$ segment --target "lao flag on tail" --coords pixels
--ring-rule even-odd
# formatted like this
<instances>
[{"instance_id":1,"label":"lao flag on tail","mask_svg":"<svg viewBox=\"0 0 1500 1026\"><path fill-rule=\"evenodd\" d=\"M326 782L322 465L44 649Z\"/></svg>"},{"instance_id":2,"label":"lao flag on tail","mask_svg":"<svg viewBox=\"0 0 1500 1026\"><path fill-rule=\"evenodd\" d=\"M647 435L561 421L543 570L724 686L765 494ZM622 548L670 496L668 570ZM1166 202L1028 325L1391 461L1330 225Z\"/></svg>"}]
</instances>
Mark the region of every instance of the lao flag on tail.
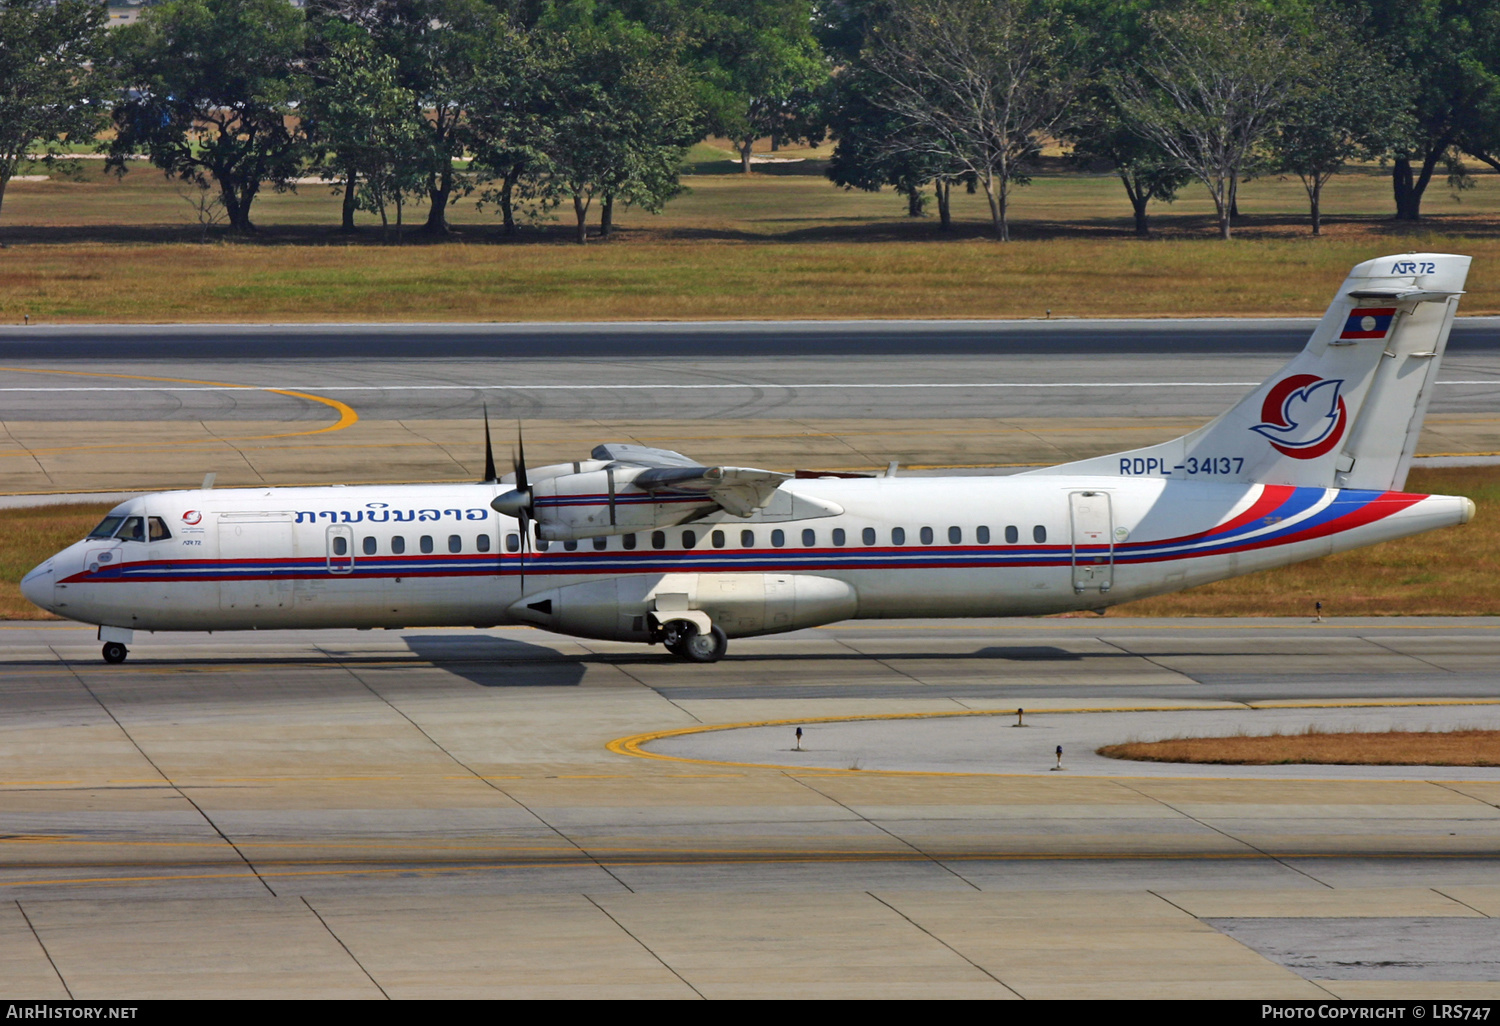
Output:
<instances>
[{"instance_id":1,"label":"lao flag on tail","mask_svg":"<svg viewBox=\"0 0 1500 1026\"><path fill-rule=\"evenodd\" d=\"M1356 308L1351 312L1339 337L1342 340L1380 339L1385 337L1389 331L1391 322L1396 312L1396 308Z\"/></svg>"}]
</instances>

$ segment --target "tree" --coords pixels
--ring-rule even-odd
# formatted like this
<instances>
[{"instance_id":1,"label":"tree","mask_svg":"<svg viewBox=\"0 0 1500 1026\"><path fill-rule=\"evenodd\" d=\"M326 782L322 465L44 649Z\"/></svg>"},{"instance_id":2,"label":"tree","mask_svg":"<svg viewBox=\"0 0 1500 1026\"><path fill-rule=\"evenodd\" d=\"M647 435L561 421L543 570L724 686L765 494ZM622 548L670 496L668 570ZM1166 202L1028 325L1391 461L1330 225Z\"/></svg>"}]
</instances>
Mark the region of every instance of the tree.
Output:
<instances>
[{"instance_id":1,"label":"tree","mask_svg":"<svg viewBox=\"0 0 1500 1026\"><path fill-rule=\"evenodd\" d=\"M111 62L126 90L114 109L116 135L109 145L111 166L123 174L127 155L142 151L168 176L206 185L211 180L218 186L230 227L237 232L253 231L250 209L264 182L279 190L290 188L301 167L304 148L294 120L305 28L302 12L282 0L169 0L144 9L140 21L112 32Z\"/></svg>"},{"instance_id":2,"label":"tree","mask_svg":"<svg viewBox=\"0 0 1500 1026\"><path fill-rule=\"evenodd\" d=\"M1075 163L1086 165L1101 161L1108 163L1122 184L1132 208L1135 233L1140 236L1150 235L1149 204L1154 201L1173 202L1179 190L1192 179L1192 174L1166 150L1133 129L1107 90L1102 90L1072 116L1064 134L1073 146L1071 158Z\"/></svg>"},{"instance_id":3,"label":"tree","mask_svg":"<svg viewBox=\"0 0 1500 1026\"><path fill-rule=\"evenodd\" d=\"M21 160L38 151L49 167L58 165L66 142L91 141L103 120L97 100L100 87L90 67L100 48L107 16L103 6L92 0L6 0L0 7L0 204Z\"/></svg>"},{"instance_id":4,"label":"tree","mask_svg":"<svg viewBox=\"0 0 1500 1026\"><path fill-rule=\"evenodd\" d=\"M1149 14L1150 41L1145 54L1132 66L1108 78L1113 97L1134 130L1170 156L1207 187L1215 204L1220 237L1229 240L1238 184L1251 172L1270 133L1274 130L1296 83L1303 49L1294 30L1268 9L1242 0Z\"/></svg>"},{"instance_id":5,"label":"tree","mask_svg":"<svg viewBox=\"0 0 1500 1026\"><path fill-rule=\"evenodd\" d=\"M1442 167L1453 177L1462 174L1461 149L1485 160L1500 149L1500 91L1497 87L1500 10L1495 0L1367 0L1371 34L1391 50L1413 127L1405 140L1392 148L1392 184L1397 220L1420 221L1422 200L1435 172Z\"/></svg>"},{"instance_id":6,"label":"tree","mask_svg":"<svg viewBox=\"0 0 1500 1026\"><path fill-rule=\"evenodd\" d=\"M1355 22L1323 10L1297 84L1270 139L1274 165L1281 171L1299 176L1309 200L1312 235L1321 235L1321 189L1352 159L1373 159L1404 145L1412 127L1403 82L1382 52L1370 43L1368 32Z\"/></svg>"},{"instance_id":7,"label":"tree","mask_svg":"<svg viewBox=\"0 0 1500 1026\"><path fill-rule=\"evenodd\" d=\"M368 0L368 8L360 15L362 24L367 25L378 49L397 60L399 84L413 94L424 125L409 159L423 167L429 206L425 230L439 235L448 232L446 209L453 200L475 186L475 176L455 170L454 161L464 157L471 142L469 127L469 107L475 81L504 13L482 0Z\"/></svg>"},{"instance_id":8,"label":"tree","mask_svg":"<svg viewBox=\"0 0 1500 1026\"><path fill-rule=\"evenodd\" d=\"M736 142L744 174L751 173L754 140L770 136L774 145L791 140L819 141L823 132L820 102L830 71L813 32L812 10L808 0L706 0L689 24L689 30L700 42L697 61L699 101L707 111L709 129Z\"/></svg>"},{"instance_id":9,"label":"tree","mask_svg":"<svg viewBox=\"0 0 1500 1026\"><path fill-rule=\"evenodd\" d=\"M916 0L897 6L888 20L874 30L862 62L885 83L870 99L901 120L904 129L888 142L889 151L929 157L939 166L960 168L985 190L997 238L1009 240L1008 205L1011 188L1028 181L1024 170L1039 151L1042 137L1053 129L1082 85L1085 70L1076 27L1053 0Z\"/></svg>"},{"instance_id":10,"label":"tree","mask_svg":"<svg viewBox=\"0 0 1500 1026\"><path fill-rule=\"evenodd\" d=\"M548 120L551 128L542 142L542 158L535 172L542 194L552 202L571 201L575 212L577 242L587 242L587 216L594 198L608 211L616 199L655 212L679 191L678 172L684 150L701 135L701 115L689 77L664 45L651 42L617 30L570 33L547 42L556 59Z\"/></svg>"},{"instance_id":11,"label":"tree","mask_svg":"<svg viewBox=\"0 0 1500 1026\"><path fill-rule=\"evenodd\" d=\"M535 45L531 33L518 26L511 26L486 47L469 92L469 133L475 166L495 184L482 191L481 203L493 202L500 208L505 235L516 233L515 203L518 193L528 193L526 176L542 166L554 128L549 113L554 104L553 93L561 69L548 47Z\"/></svg>"},{"instance_id":12,"label":"tree","mask_svg":"<svg viewBox=\"0 0 1500 1026\"><path fill-rule=\"evenodd\" d=\"M1094 81L1076 101L1062 125L1059 135L1071 145L1070 161L1081 168L1107 164L1121 182L1132 208L1136 235L1145 236L1150 233L1149 206L1154 201L1171 202L1192 176L1174 157L1136 131L1102 78ZM1075 0L1074 17L1087 28L1094 59L1105 67L1120 68L1139 60L1147 48L1149 37L1144 18L1146 5L1139 0L1123 3L1118 0Z\"/></svg>"},{"instance_id":13,"label":"tree","mask_svg":"<svg viewBox=\"0 0 1500 1026\"><path fill-rule=\"evenodd\" d=\"M353 210L358 207L380 215L383 232L388 235L388 208L395 206L398 238L402 230L405 197L426 188L425 170L410 159L424 131L415 95L397 83L397 63L391 56L377 52L368 37L357 33L346 40L333 43L318 64L317 87L309 92L304 123L310 137L330 150L329 166L345 181L344 227L351 228Z\"/></svg>"},{"instance_id":14,"label":"tree","mask_svg":"<svg viewBox=\"0 0 1500 1026\"><path fill-rule=\"evenodd\" d=\"M829 116L831 130L837 142L825 172L834 185L874 192L887 185L906 198L908 216L922 216L927 183L935 182L941 230L952 227L948 193L951 182L965 172L962 166L937 154L936 148L924 151L905 145L902 135L913 130L902 118L871 98L883 83L856 64L836 77L838 99Z\"/></svg>"}]
</instances>

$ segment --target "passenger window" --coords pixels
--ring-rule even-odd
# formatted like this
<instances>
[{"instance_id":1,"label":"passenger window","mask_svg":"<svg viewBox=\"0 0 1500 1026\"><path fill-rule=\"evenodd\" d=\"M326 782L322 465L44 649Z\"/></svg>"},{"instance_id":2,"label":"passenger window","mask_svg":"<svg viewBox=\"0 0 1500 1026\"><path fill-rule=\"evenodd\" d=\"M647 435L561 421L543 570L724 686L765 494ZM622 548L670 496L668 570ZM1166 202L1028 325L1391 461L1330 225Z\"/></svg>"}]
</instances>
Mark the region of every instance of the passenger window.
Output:
<instances>
[{"instance_id":1,"label":"passenger window","mask_svg":"<svg viewBox=\"0 0 1500 1026\"><path fill-rule=\"evenodd\" d=\"M753 531L749 530L742 530L740 537L740 543L743 548L755 548L755 536Z\"/></svg>"},{"instance_id":2,"label":"passenger window","mask_svg":"<svg viewBox=\"0 0 1500 1026\"><path fill-rule=\"evenodd\" d=\"M898 546L905 544L906 537L904 528L896 527L891 529L891 543Z\"/></svg>"},{"instance_id":3,"label":"passenger window","mask_svg":"<svg viewBox=\"0 0 1500 1026\"><path fill-rule=\"evenodd\" d=\"M1036 543L1045 543L1047 539L1047 532L1045 526L1038 525L1033 528L1033 538Z\"/></svg>"},{"instance_id":4,"label":"passenger window","mask_svg":"<svg viewBox=\"0 0 1500 1026\"><path fill-rule=\"evenodd\" d=\"M990 541L990 532L988 526L980 526L976 528L976 539L979 544L988 544Z\"/></svg>"},{"instance_id":5,"label":"passenger window","mask_svg":"<svg viewBox=\"0 0 1500 1026\"><path fill-rule=\"evenodd\" d=\"M954 526L950 526L948 530L948 540L950 544L961 544L962 540L962 531L960 527Z\"/></svg>"},{"instance_id":6,"label":"passenger window","mask_svg":"<svg viewBox=\"0 0 1500 1026\"><path fill-rule=\"evenodd\" d=\"M403 536L394 536L391 541L391 552L398 555L403 554L405 550L405 541Z\"/></svg>"},{"instance_id":7,"label":"passenger window","mask_svg":"<svg viewBox=\"0 0 1500 1026\"><path fill-rule=\"evenodd\" d=\"M622 536L622 547L627 550L634 550L637 546L637 535L633 534L627 534Z\"/></svg>"},{"instance_id":8,"label":"passenger window","mask_svg":"<svg viewBox=\"0 0 1500 1026\"><path fill-rule=\"evenodd\" d=\"M143 517L134 516L127 518L116 534L117 538L133 541L145 541Z\"/></svg>"},{"instance_id":9,"label":"passenger window","mask_svg":"<svg viewBox=\"0 0 1500 1026\"><path fill-rule=\"evenodd\" d=\"M419 540L419 548L421 553L426 554L431 554L434 550L434 539L430 536L421 536Z\"/></svg>"},{"instance_id":10,"label":"passenger window","mask_svg":"<svg viewBox=\"0 0 1500 1026\"><path fill-rule=\"evenodd\" d=\"M536 544L536 548L538 552L547 552L551 546L551 542L545 539L538 538Z\"/></svg>"},{"instance_id":11,"label":"passenger window","mask_svg":"<svg viewBox=\"0 0 1500 1026\"><path fill-rule=\"evenodd\" d=\"M371 537L366 537L362 539L362 549L365 555L374 555L377 551L377 542L375 538Z\"/></svg>"},{"instance_id":12,"label":"passenger window","mask_svg":"<svg viewBox=\"0 0 1500 1026\"><path fill-rule=\"evenodd\" d=\"M88 538L108 538L113 536L124 518L120 516L106 516L96 528L88 534Z\"/></svg>"},{"instance_id":13,"label":"passenger window","mask_svg":"<svg viewBox=\"0 0 1500 1026\"><path fill-rule=\"evenodd\" d=\"M1017 526L1011 525L1005 528L1004 534L1006 543L1011 544L1017 544L1019 537Z\"/></svg>"},{"instance_id":14,"label":"passenger window","mask_svg":"<svg viewBox=\"0 0 1500 1026\"><path fill-rule=\"evenodd\" d=\"M332 548L334 555L340 556L344 556L348 554L348 548L347 539L342 536L334 536L332 540Z\"/></svg>"},{"instance_id":15,"label":"passenger window","mask_svg":"<svg viewBox=\"0 0 1500 1026\"><path fill-rule=\"evenodd\" d=\"M696 545L697 538L695 532L690 530L683 530L681 537L681 544L684 549L693 549Z\"/></svg>"},{"instance_id":16,"label":"passenger window","mask_svg":"<svg viewBox=\"0 0 1500 1026\"><path fill-rule=\"evenodd\" d=\"M919 534L920 538L920 543L924 545L931 545L933 542L934 534L932 528L924 526L920 530Z\"/></svg>"},{"instance_id":17,"label":"passenger window","mask_svg":"<svg viewBox=\"0 0 1500 1026\"><path fill-rule=\"evenodd\" d=\"M725 547L726 541L724 532L720 530L716 530L711 533L711 543L714 548L721 549Z\"/></svg>"},{"instance_id":18,"label":"passenger window","mask_svg":"<svg viewBox=\"0 0 1500 1026\"><path fill-rule=\"evenodd\" d=\"M608 539L606 536L598 536L593 539L593 548L596 550L603 550L607 547Z\"/></svg>"},{"instance_id":19,"label":"passenger window","mask_svg":"<svg viewBox=\"0 0 1500 1026\"><path fill-rule=\"evenodd\" d=\"M816 534L814 529L804 529L802 532L802 545L805 547L812 547L816 545Z\"/></svg>"},{"instance_id":20,"label":"passenger window","mask_svg":"<svg viewBox=\"0 0 1500 1026\"><path fill-rule=\"evenodd\" d=\"M664 531L653 531L651 537L652 549L660 550L665 548L666 538Z\"/></svg>"},{"instance_id":21,"label":"passenger window","mask_svg":"<svg viewBox=\"0 0 1500 1026\"><path fill-rule=\"evenodd\" d=\"M862 532L862 541L864 545L869 546L875 545L877 540L877 534L875 529L871 527L865 527Z\"/></svg>"},{"instance_id":22,"label":"passenger window","mask_svg":"<svg viewBox=\"0 0 1500 1026\"><path fill-rule=\"evenodd\" d=\"M153 516L148 518L148 536L150 541L160 541L170 539L172 536L164 521L161 517Z\"/></svg>"},{"instance_id":23,"label":"passenger window","mask_svg":"<svg viewBox=\"0 0 1500 1026\"><path fill-rule=\"evenodd\" d=\"M476 547L479 552L489 552L491 548L491 537L487 534L481 534L476 537Z\"/></svg>"},{"instance_id":24,"label":"passenger window","mask_svg":"<svg viewBox=\"0 0 1500 1026\"><path fill-rule=\"evenodd\" d=\"M513 553L520 551L520 537L518 533L508 533L506 536L506 551Z\"/></svg>"},{"instance_id":25,"label":"passenger window","mask_svg":"<svg viewBox=\"0 0 1500 1026\"><path fill-rule=\"evenodd\" d=\"M835 546L844 546L846 538L845 531L840 528L836 528L831 531L832 543Z\"/></svg>"},{"instance_id":26,"label":"passenger window","mask_svg":"<svg viewBox=\"0 0 1500 1026\"><path fill-rule=\"evenodd\" d=\"M566 551L576 551L578 548L578 542L575 540L569 540L564 542L563 546Z\"/></svg>"},{"instance_id":27,"label":"passenger window","mask_svg":"<svg viewBox=\"0 0 1500 1026\"><path fill-rule=\"evenodd\" d=\"M448 551L451 553L458 553L462 552L462 538L458 535L450 535L448 539Z\"/></svg>"},{"instance_id":28,"label":"passenger window","mask_svg":"<svg viewBox=\"0 0 1500 1026\"><path fill-rule=\"evenodd\" d=\"M783 546L785 542L785 538L784 531L780 529L776 529L771 532L771 545L778 548Z\"/></svg>"}]
</instances>

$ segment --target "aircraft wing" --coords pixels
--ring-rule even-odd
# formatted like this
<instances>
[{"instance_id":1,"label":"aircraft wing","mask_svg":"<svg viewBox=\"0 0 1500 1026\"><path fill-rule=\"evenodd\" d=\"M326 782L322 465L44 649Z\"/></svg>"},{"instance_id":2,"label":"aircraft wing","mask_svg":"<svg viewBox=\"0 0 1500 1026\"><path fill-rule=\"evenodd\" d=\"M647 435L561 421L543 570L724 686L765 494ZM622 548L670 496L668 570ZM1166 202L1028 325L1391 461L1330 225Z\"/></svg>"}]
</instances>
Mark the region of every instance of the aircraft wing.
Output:
<instances>
[{"instance_id":1,"label":"aircraft wing","mask_svg":"<svg viewBox=\"0 0 1500 1026\"><path fill-rule=\"evenodd\" d=\"M641 446L625 443L606 443L595 446L590 455L594 459L655 468L673 468L700 467L697 461L674 451Z\"/></svg>"},{"instance_id":2,"label":"aircraft wing","mask_svg":"<svg viewBox=\"0 0 1500 1026\"><path fill-rule=\"evenodd\" d=\"M647 469L633 478L632 485L648 492L666 491L702 493L732 515L744 517L764 507L783 482L791 479L792 475L750 468L734 467L707 467L696 465L685 467L662 467Z\"/></svg>"}]
</instances>

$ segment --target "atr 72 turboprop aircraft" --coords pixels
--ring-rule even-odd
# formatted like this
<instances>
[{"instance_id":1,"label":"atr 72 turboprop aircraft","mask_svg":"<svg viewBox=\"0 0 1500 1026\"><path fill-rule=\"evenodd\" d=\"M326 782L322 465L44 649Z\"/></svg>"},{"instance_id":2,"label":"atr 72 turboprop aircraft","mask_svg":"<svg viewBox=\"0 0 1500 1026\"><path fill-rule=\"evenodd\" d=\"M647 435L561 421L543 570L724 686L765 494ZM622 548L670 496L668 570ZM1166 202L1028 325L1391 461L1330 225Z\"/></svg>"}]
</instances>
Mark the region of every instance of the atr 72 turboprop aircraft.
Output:
<instances>
[{"instance_id":1,"label":"atr 72 turboprop aircraft","mask_svg":"<svg viewBox=\"0 0 1500 1026\"><path fill-rule=\"evenodd\" d=\"M24 595L40 607L99 627L105 661L122 662L135 631L529 625L580 637L663 644L675 655L703 663L720 659L730 638L785 632L851 618L1016 616L1093 609L1469 521L1476 507L1468 498L1401 492L1470 264L1467 256L1408 253L1356 265L1299 355L1227 413L1172 442L1005 477L804 479L765 470L701 464L674 452L621 444L599 445L585 461L527 469L523 451L514 474L497 480L486 431L487 480L477 484L178 491L144 495L118 505L90 535L44 562L21 581Z\"/></svg>"}]
</instances>

